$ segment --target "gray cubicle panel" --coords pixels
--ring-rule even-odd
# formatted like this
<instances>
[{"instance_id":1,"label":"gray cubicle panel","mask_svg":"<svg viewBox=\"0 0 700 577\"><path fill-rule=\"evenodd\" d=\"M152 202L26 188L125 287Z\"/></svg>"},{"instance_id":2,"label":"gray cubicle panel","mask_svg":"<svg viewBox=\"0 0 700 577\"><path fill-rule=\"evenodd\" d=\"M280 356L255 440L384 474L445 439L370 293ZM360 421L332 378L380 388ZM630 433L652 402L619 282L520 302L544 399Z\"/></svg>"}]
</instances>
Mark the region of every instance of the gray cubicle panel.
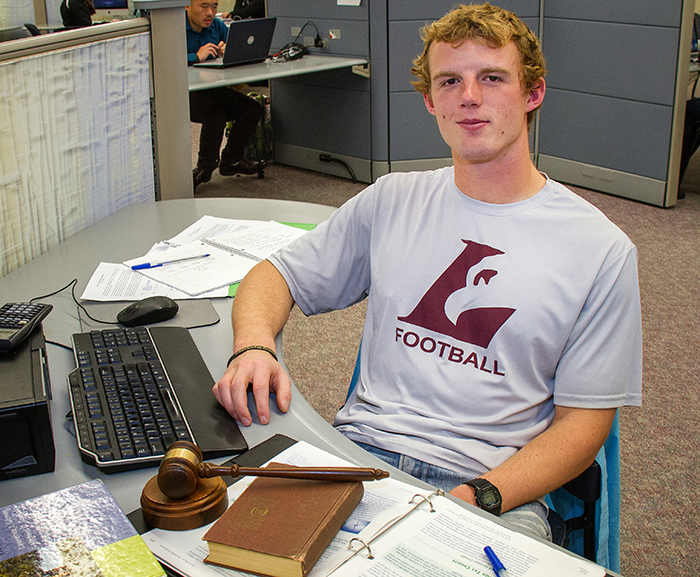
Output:
<instances>
[{"instance_id":1,"label":"gray cubicle panel","mask_svg":"<svg viewBox=\"0 0 700 577\"><path fill-rule=\"evenodd\" d=\"M349 173L340 164L320 162L319 153L327 153L351 166L359 180L371 182L371 164L370 79L355 74L350 69L272 81L271 86L271 102L276 161L348 177ZM368 2L362 2L359 7L339 6L335 3L319 3L313 0L299 0L292 3L282 0L268 0L268 15L278 17L272 48L278 49L295 39L298 30L310 21L297 41L302 44L304 37L315 37L317 28L321 38L328 39L328 49L310 48L310 52L321 55L355 56L369 58L369 31ZM329 38L332 29L335 37Z\"/></svg>"},{"instance_id":2,"label":"gray cubicle panel","mask_svg":"<svg viewBox=\"0 0 700 577\"><path fill-rule=\"evenodd\" d=\"M388 0L388 16L390 21L411 20L421 20L428 21L437 20L458 4L467 4L471 2L456 2L452 0ZM539 16L539 0L503 0L491 3L513 12L522 18L526 17Z\"/></svg>"},{"instance_id":3,"label":"gray cubicle panel","mask_svg":"<svg viewBox=\"0 0 700 577\"><path fill-rule=\"evenodd\" d=\"M415 78L411 73L413 61L423 50L423 44L419 31L429 19L421 20L412 19L391 21L388 22L390 59L388 72L389 84L389 157L393 171L429 168L441 164L441 159L449 159L451 155L450 149L441 137L435 119L426 109L422 95L415 91L411 82ZM390 13L401 14L402 11L394 8Z\"/></svg>"},{"instance_id":4,"label":"gray cubicle panel","mask_svg":"<svg viewBox=\"0 0 700 577\"><path fill-rule=\"evenodd\" d=\"M370 97L367 79L357 76L349 68L335 71L272 81L271 96L273 120L273 132L277 156L280 143L294 144L303 142L303 147L317 151L326 151L339 157L352 156L369 159L371 154L369 117L370 113Z\"/></svg>"},{"instance_id":5,"label":"gray cubicle panel","mask_svg":"<svg viewBox=\"0 0 700 577\"><path fill-rule=\"evenodd\" d=\"M590 0L583 2L579 0L551 0L545 3L545 18L559 18L574 19L583 21L594 20L602 22L614 22L643 25L677 27L679 23L679 8L681 2L676 0L652 1L647 2L638 0Z\"/></svg>"},{"instance_id":6,"label":"gray cubicle panel","mask_svg":"<svg viewBox=\"0 0 700 577\"><path fill-rule=\"evenodd\" d=\"M674 205L685 99L680 97L687 57L683 51L694 7L691 0L620 0L612 3L606 0L509 0L497 3L519 15L541 37L548 64L547 91L537 134L531 134L531 144L540 169L561 181L664 206ZM277 42L291 40L291 25L300 26L313 19L324 37L330 28L353 31L353 37L331 42L331 52L370 58L370 75L363 95L344 85L341 76L335 86L286 81L285 91L273 89L273 119L280 128L275 136L276 152L300 156L314 160L317 166L298 165L327 172L316 160L319 150L304 145L311 142L325 152L345 154L349 162L361 165L361 181L389 171L429 168L449 162L449 152L422 100L411 87L410 64L422 47L418 30L427 22L439 18L456 4L450 0L363 0L360 7L343 7L331 2L268 0L268 13L279 17ZM292 103L311 97L325 110L335 98L344 103L352 102L353 92L358 104L343 112L343 120L354 125L340 145L338 141L338 116L320 117L315 104L299 112ZM319 140L307 138L314 125L327 134ZM287 114L299 114L296 120L288 121Z\"/></svg>"},{"instance_id":7,"label":"gray cubicle panel","mask_svg":"<svg viewBox=\"0 0 700 577\"><path fill-rule=\"evenodd\" d=\"M325 18L339 20L362 20L367 21L369 10L369 0L360 1L360 6L349 6L339 5L335 2L320 2L317 0L267 0L267 10L268 16L295 18L300 18L307 17L305 22L311 19L320 19Z\"/></svg>"},{"instance_id":8,"label":"gray cubicle panel","mask_svg":"<svg viewBox=\"0 0 700 577\"><path fill-rule=\"evenodd\" d=\"M601 1L581 3L574 0L560 0L546 3L543 24L543 45L548 64L547 91L541 115L539 151L539 167L555 179L662 206L675 203L675 195L669 199L666 183L674 161L669 159L674 127L674 108L678 106L676 90L683 0L668 0L662 3L625 0L613 3Z\"/></svg>"},{"instance_id":9,"label":"gray cubicle panel","mask_svg":"<svg viewBox=\"0 0 700 577\"><path fill-rule=\"evenodd\" d=\"M330 29L341 30L340 39L330 39L328 51L311 48L312 52L368 57L370 61L370 77L361 88L342 74L273 81L271 95L276 161L344 176L343 167L318 162L319 152L328 152L352 165L359 179L370 182L389 171L431 168L451 162L449 149L440 136L436 124L410 83L412 61L423 48L418 30L428 22L440 18L454 6L453 0L436 0L428 3L423 0L364 0L359 7L339 6L335 3L319 3L313 0L302 0L292 3L281 0L268 0L268 15L278 17L274 46L279 48L293 39L292 28L296 31L310 20L316 24L322 37L327 37ZM539 0L510 0L501 4L527 19L529 25L538 30ZM310 25L301 36L313 36L316 30Z\"/></svg>"}]
</instances>

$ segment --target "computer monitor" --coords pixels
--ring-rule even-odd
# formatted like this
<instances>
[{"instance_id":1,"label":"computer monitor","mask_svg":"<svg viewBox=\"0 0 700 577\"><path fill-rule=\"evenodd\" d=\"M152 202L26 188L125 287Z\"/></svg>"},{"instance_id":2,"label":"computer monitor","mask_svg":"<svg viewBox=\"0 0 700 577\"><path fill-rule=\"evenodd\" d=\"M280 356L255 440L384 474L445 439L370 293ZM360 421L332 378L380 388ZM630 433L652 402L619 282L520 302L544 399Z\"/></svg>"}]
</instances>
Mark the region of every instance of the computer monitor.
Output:
<instances>
[{"instance_id":1,"label":"computer monitor","mask_svg":"<svg viewBox=\"0 0 700 577\"><path fill-rule=\"evenodd\" d=\"M110 20L131 18L134 17L133 0L92 0L97 13L93 16L93 22L101 22Z\"/></svg>"}]
</instances>

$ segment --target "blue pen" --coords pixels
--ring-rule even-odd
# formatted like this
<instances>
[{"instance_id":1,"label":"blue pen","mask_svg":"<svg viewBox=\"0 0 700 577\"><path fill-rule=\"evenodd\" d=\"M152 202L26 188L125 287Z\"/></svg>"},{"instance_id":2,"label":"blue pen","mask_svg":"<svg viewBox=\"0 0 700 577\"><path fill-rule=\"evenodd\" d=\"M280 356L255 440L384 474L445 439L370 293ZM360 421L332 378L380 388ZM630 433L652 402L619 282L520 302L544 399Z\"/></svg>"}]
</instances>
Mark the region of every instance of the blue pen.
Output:
<instances>
[{"instance_id":1,"label":"blue pen","mask_svg":"<svg viewBox=\"0 0 700 577\"><path fill-rule=\"evenodd\" d=\"M169 261L165 261L156 263L152 263L148 262L135 265L131 266L131 270L138 270L149 269L159 267L168 264L209 257L211 254L200 254L202 255L197 255L175 259Z\"/></svg>"},{"instance_id":2,"label":"blue pen","mask_svg":"<svg viewBox=\"0 0 700 577\"><path fill-rule=\"evenodd\" d=\"M505 567L490 546L485 546L484 550L490 562L497 577L507 577L507 573Z\"/></svg>"}]
</instances>

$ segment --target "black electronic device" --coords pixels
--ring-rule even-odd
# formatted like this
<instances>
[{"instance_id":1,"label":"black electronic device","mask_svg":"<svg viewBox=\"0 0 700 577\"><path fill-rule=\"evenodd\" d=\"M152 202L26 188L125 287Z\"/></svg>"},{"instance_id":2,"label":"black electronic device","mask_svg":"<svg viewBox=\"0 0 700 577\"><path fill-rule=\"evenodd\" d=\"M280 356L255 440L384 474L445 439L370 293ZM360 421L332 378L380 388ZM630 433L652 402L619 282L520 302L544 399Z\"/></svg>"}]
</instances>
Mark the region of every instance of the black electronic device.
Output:
<instances>
[{"instance_id":1,"label":"black electronic device","mask_svg":"<svg viewBox=\"0 0 700 577\"><path fill-rule=\"evenodd\" d=\"M186 327L162 327L125 329L106 329L72 335L77 368L69 374L68 380L74 425L82 460L107 472L113 472L159 465L168 446L177 439L196 442L206 459L241 453L247 449L247 444L234 419L219 405L211 391L214 381Z\"/></svg>"},{"instance_id":2,"label":"black electronic device","mask_svg":"<svg viewBox=\"0 0 700 577\"><path fill-rule=\"evenodd\" d=\"M133 303L128 306L118 313L117 318L118 322L124 326L129 327L141 326L167 320L174 317L179 309L178 304L170 298L165 296L152 296Z\"/></svg>"},{"instance_id":3,"label":"black electronic device","mask_svg":"<svg viewBox=\"0 0 700 577\"><path fill-rule=\"evenodd\" d=\"M51 392L44 338L40 324L19 344L9 351L0 355L0 437L3 446L0 452L0 480L26 476L54 471L55 465L55 449L52 428L50 400Z\"/></svg>"},{"instance_id":4,"label":"black electronic device","mask_svg":"<svg viewBox=\"0 0 700 577\"><path fill-rule=\"evenodd\" d=\"M301 58L308 53L308 49L300 44L294 43L290 43L281 49L279 53L275 57L284 61L291 61L296 60Z\"/></svg>"},{"instance_id":5,"label":"black electronic device","mask_svg":"<svg viewBox=\"0 0 700 577\"><path fill-rule=\"evenodd\" d=\"M481 509L498 516L501 514L502 500L501 494L497 487L487 480L482 478L476 478L466 482L465 484L472 487L475 492L475 497L476 503Z\"/></svg>"},{"instance_id":6,"label":"black electronic device","mask_svg":"<svg viewBox=\"0 0 700 577\"><path fill-rule=\"evenodd\" d=\"M0 352L5 352L11 350L19 344L32 333L33 329L52 311L52 305L39 303L17 302L7 303L0 308Z\"/></svg>"},{"instance_id":7,"label":"black electronic device","mask_svg":"<svg viewBox=\"0 0 700 577\"><path fill-rule=\"evenodd\" d=\"M276 24L276 17L249 19L234 21L230 23L224 53L222 57L195 63L194 67L211 68L223 68L245 64L250 64L264 61L268 58Z\"/></svg>"}]
</instances>

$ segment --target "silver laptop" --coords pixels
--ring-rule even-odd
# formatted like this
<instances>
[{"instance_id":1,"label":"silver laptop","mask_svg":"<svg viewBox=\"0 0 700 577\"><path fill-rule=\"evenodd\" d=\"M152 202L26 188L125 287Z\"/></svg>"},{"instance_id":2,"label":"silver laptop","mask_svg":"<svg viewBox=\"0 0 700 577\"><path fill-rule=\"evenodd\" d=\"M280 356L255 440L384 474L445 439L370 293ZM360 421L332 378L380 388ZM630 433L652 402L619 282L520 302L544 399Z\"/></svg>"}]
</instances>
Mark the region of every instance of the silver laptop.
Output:
<instances>
[{"instance_id":1,"label":"silver laptop","mask_svg":"<svg viewBox=\"0 0 700 577\"><path fill-rule=\"evenodd\" d=\"M244 64L262 62L268 57L276 23L276 17L251 19L232 21L230 25L223 57L208 60L204 62L193 64L197 67L212 68L224 68Z\"/></svg>"}]
</instances>

